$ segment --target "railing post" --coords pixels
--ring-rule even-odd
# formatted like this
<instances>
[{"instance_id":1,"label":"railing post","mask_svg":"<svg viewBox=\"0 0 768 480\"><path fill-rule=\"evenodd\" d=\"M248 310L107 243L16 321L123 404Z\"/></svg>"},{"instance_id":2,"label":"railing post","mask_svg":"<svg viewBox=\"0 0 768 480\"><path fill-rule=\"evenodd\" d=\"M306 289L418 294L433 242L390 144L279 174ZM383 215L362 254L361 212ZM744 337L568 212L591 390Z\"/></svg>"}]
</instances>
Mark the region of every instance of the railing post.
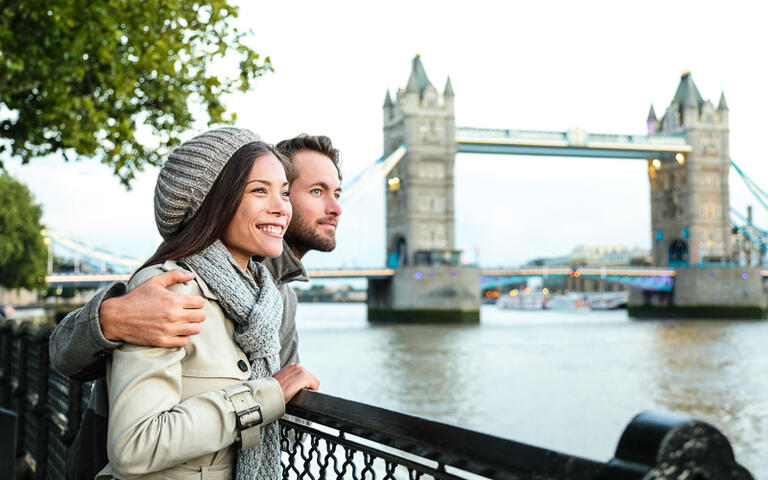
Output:
<instances>
[{"instance_id":1,"label":"railing post","mask_svg":"<svg viewBox=\"0 0 768 480\"><path fill-rule=\"evenodd\" d=\"M30 356L30 361L35 363L29 367L35 367L32 371L35 375L29 378L30 384L30 393L28 397L31 408L30 412L35 426L35 437L30 444L25 446L30 456L34 458L36 467L35 472L35 478L43 480L47 479L48 450L48 427L49 417L48 384L49 361L48 346L48 339L53 326L46 324L38 327L30 334L30 343L29 348L36 353L35 357Z\"/></svg>"},{"instance_id":2,"label":"railing post","mask_svg":"<svg viewBox=\"0 0 768 480\"><path fill-rule=\"evenodd\" d=\"M18 456L22 456L26 428L26 409L27 379L27 368L28 342L26 333L28 329L27 323L16 326L13 333L12 354L15 352L15 358L12 358L13 365L11 371L12 376L11 381L13 387L12 394L12 399L13 409L17 415L16 441L19 448L17 452Z\"/></svg>"},{"instance_id":3,"label":"railing post","mask_svg":"<svg viewBox=\"0 0 768 480\"><path fill-rule=\"evenodd\" d=\"M6 320L0 322L0 407L5 408L11 408L11 401L12 385L11 381L12 375L12 364L11 351L13 339L13 322Z\"/></svg>"},{"instance_id":4,"label":"railing post","mask_svg":"<svg viewBox=\"0 0 768 480\"><path fill-rule=\"evenodd\" d=\"M609 463L613 465L641 465L651 469L642 480L683 479L709 478L721 480L755 480L748 470L736 462L731 444L725 436L713 426L702 421L676 414L653 412L642 412L633 418L622 435L614 457Z\"/></svg>"},{"instance_id":5,"label":"railing post","mask_svg":"<svg viewBox=\"0 0 768 480\"><path fill-rule=\"evenodd\" d=\"M67 449L77 435L80 423L81 401L81 383L60 374L50 366L48 372L48 407L49 411L48 426L49 431L47 455L48 475L49 479L65 479Z\"/></svg>"},{"instance_id":6,"label":"railing post","mask_svg":"<svg viewBox=\"0 0 768 480\"><path fill-rule=\"evenodd\" d=\"M15 434L17 419L15 412L0 407L0 472L14 472L16 460L16 450L17 446Z\"/></svg>"}]
</instances>

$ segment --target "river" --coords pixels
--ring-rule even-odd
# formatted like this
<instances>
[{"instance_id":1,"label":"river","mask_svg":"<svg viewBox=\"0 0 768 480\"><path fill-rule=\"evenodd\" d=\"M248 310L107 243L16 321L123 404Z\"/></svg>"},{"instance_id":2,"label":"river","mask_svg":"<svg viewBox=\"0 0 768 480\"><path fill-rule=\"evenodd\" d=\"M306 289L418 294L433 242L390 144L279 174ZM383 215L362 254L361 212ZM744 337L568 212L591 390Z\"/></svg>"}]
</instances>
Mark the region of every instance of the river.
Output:
<instances>
[{"instance_id":1,"label":"river","mask_svg":"<svg viewBox=\"0 0 768 480\"><path fill-rule=\"evenodd\" d=\"M721 429L732 442L738 460L758 478L768 477L768 322L738 321L632 321L624 311L592 312L501 310L489 305L482 306L480 325L467 326L429 325L368 325L365 304L301 304L297 315L302 363L320 378L322 392L589 458L604 460L611 458L622 432L635 413L645 410L680 412L708 421Z\"/></svg>"}]
</instances>

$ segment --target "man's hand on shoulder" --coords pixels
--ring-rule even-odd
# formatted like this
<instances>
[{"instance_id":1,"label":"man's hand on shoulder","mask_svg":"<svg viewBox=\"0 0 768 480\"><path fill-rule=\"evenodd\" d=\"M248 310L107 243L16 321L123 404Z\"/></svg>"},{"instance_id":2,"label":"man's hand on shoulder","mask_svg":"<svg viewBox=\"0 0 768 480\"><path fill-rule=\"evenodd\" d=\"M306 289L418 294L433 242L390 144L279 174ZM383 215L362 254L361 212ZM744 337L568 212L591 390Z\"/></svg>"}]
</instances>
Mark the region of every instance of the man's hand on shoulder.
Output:
<instances>
[{"instance_id":1,"label":"man's hand on shoulder","mask_svg":"<svg viewBox=\"0 0 768 480\"><path fill-rule=\"evenodd\" d=\"M202 309L205 300L199 296L171 292L165 288L176 283L191 281L195 274L179 270L171 270L148 280L123 296L104 300L99 309L99 321L103 334L107 339L142 345L161 347L181 347L188 343L190 335L198 334L201 329L201 322L205 320L205 314Z\"/></svg>"}]
</instances>

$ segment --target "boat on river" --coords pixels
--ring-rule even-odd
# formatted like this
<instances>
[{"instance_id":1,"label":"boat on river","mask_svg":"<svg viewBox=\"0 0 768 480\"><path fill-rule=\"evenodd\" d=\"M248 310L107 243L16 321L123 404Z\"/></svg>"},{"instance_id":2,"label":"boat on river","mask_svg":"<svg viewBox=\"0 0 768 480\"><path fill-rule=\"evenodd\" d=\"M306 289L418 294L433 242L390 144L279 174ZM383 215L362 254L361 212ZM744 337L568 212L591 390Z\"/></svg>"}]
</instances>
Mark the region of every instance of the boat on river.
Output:
<instances>
[{"instance_id":1,"label":"boat on river","mask_svg":"<svg viewBox=\"0 0 768 480\"><path fill-rule=\"evenodd\" d=\"M589 308L589 304L586 296L584 293L574 292L564 294L550 296L548 300L545 303L543 307L548 310L585 310Z\"/></svg>"},{"instance_id":2,"label":"boat on river","mask_svg":"<svg viewBox=\"0 0 768 480\"><path fill-rule=\"evenodd\" d=\"M594 293L589 296L589 308L592 310L614 310L627 308L627 306L629 299L629 292L602 292L600 293Z\"/></svg>"},{"instance_id":3,"label":"boat on river","mask_svg":"<svg viewBox=\"0 0 768 480\"><path fill-rule=\"evenodd\" d=\"M504 295L500 297L496 304L500 309L527 310L542 310L550 295L537 291L528 293L522 292L514 296Z\"/></svg>"}]
</instances>

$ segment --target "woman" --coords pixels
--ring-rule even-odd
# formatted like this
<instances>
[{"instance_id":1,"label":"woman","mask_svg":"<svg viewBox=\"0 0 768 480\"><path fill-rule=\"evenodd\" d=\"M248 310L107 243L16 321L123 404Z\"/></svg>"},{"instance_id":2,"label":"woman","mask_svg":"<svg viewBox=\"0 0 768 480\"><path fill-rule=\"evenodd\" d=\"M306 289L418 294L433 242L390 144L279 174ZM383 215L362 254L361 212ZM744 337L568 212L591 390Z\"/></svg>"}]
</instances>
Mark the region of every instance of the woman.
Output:
<instances>
[{"instance_id":1,"label":"woman","mask_svg":"<svg viewBox=\"0 0 768 480\"><path fill-rule=\"evenodd\" d=\"M107 371L110 407L107 450L110 462L97 478L196 479L275 479L280 477L280 446L276 421L284 412L285 404L300 388L317 388L317 380L295 364L280 370L278 330L282 314L282 300L266 268L251 257L275 257L282 253L282 238L292 213L287 191L290 165L281 155L248 130L233 127L211 130L186 142L174 150L160 172L155 191L155 218L164 243L129 282L129 289L167 270L183 268L196 273L195 281L169 287L176 291L199 296L206 317L197 336L192 332L186 347L176 349L123 345L114 352Z\"/></svg>"}]
</instances>

